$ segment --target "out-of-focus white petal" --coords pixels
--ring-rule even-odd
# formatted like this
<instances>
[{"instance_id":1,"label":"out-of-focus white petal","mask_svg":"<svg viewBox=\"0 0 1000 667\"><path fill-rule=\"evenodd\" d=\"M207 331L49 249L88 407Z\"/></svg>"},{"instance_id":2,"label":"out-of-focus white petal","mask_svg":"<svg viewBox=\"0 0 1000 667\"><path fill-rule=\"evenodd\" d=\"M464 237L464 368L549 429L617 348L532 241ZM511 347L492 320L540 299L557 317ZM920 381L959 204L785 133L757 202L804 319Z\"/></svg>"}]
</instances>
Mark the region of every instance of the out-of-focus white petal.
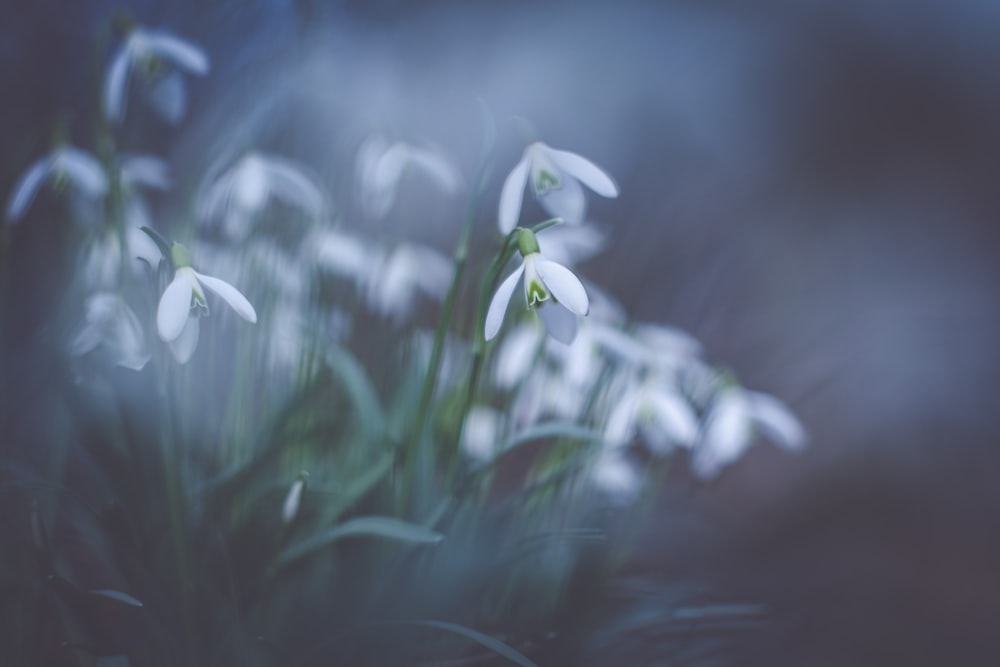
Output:
<instances>
[{"instance_id":1,"label":"out-of-focus white petal","mask_svg":"<svg viewBox=\"0 0 1000 667\"><path fill-rule=\"evenodd\" d=\"M709 414L704 437L693 453L693 466L696 474L704 478L712 477L724 466L738 459L750 444L750 422L749 405L744 392L735 388L723 389L716 399L716 403Z\"/></svg>"},{"instance_id":2,"label":"out-of-focus white petal","mask_svg":"<svg viewBox=\"0 0 1000 667\"><path fill-rule=\"evenodd\" d=\"M512 170L505 180L499 200L498 225L500 232L505 235L509 234L517 226L530 167L528 154L527 152Z\"/></svg>"},{"instance_id":3,"label":"out-of-focus white petal","mask_svg":"<svg viewBox=\"0 0 1000 667\"><path fill-rule=\"evenodd\" d=\"M410 162L416 167L424 172L434 180L445 194L453 196L457 193L461 183L461 177L459 171L450 160L438 151L423 148L411 147L409 154Z\"/></svg>"},{"instance_id":4,"label":"out-of-focus white petal","mask_svg":"<svg viewBox=\"0 0 1000 667\"><path fill-rule=\"evenodd\" d=\"M11 223L17 222L21 218L40 188L43 181L49 173L53 163L52 158L48 156L35 161L22 176L15 187L8 204L7 211L7 220Z\"/></svg>"},{"instance_id":5,"label":"out-of-focus white petal","mask_svg":"<svg viewBox=\"0 0 1000 667\"><path fill-rule=\"evenodd\" d=\"M631 440L634 434L638 408L638 395L635 386L631 385L624 388L619 394L619 398L609 412L604 426L603 433L606 443L612 447L621 447L627 445Z\"/></svg>"},{"instance_id":6,"label":"out-of-focus white petal","mask_svg":"<svg viewBox=\"0 0 1000 667\"><path fill-rule=\"evenodd\" d=\"M650 412L649 418L657 427L662 437L649 439L648 445L656 454L665 454L675 444L688 448L693 445L698 434L698 423L690 406L676 393L658 388L658 390L646 392L645 398Z\"/></svg>"},{"instance_id":7,"label":"out-of-focus white petal","mask_svg":"<svg viewBox=\"0 0 1000 667\"><path fill-rule=\"evenodd\" d=\"M496 353L496 372L495 377L496 385L502 389L509 389L519 383L529 374L537 355L542 338L539 328L533 322L518 327L506 336L500 348Z\"/></svg>"},{"instance_id":8,"label":"out-of-focus white petal","mask_svg":"<svg viewBox=\"0 0 1000 667\"><path fill-rule=\"evenodd\" d=\"M550 300L541 303L536 309L545 326L547 331L550 336L561 343L568 345L573 342L577 332L577 316L573 313Z\"/></svg>"},{"instance_id":9,"label":"out-of-focus white petal","mask_svg":"<svg viewBox=\"0 0 1000 667\"><path fill-rule=\"evenodd\" d=\"M315 260L322 268L335 274L353 280L359 285L367 283L371 278L374 270L378 264L376 252L362 241L352 236L330 229L318 235L306 247L315 253Z\"/></svg>"},{"instance_id":10,"label":"out-of-focus white petal","mask_svg":"<svg viewBox=\"0 0 1000 667\"><path fill-rule=\"evenodd\" d=\"M620 450L606 450L601 452L595 460L590 471L590 481L599 490L605 494L610 502L617 506L626 506L632 504L638 496L641 485L641 477L633 464L629 462Z\"/></svg>"},{"instance_id":11,"label":"out-of-focus white petal","mask_svg":"<svg viewBox=\"0 0 1000 667\"><path fill-rule=\"evenodd\" d=\"M256 313L253 307L243 294L230 284L220 279L195 272L195 275L201 284L219 296L242 318L252 323L256 323L257 317Z\"/></svg>"},{"instance_id":12,"label":"out-of-focus white petal","mask_svg":"<svg viewBox=\"0 0 1000 667\"><path fill-rule=\"evenodd\" d=\"M62 148L57 151L54 164L54 169L63 171L70 182L91 199L97 199L104 196L108 189L108 180L103 168L96 158L84 151L76 148L67 146Z\"/></svg>"},{"instance_id":13,"label":"out-of-focus white petal","mask_svg":"<svg viewBox=\"0 0 1000 667\"><path fill-rule=\"evenodd\" d=\"M181 333L189 317L193 290L192 278L185 270L179 269L175 274L173 281L169 284L160 299L157 311L157 330L161 339L168 342L176 339Z\"/></svg>"},{"instance_id":14,"label":"out-of-focus white petal","mask_svg":"<svg viewBox=\"0 0 1000 667\"><path fill-rule=\"evenodd\" d=\"M301 475L291 486L283 504L282 511L282 519L285 524L290 523L297 515L301 500L302 493L305 486L305 478Z\"/></svg>"},{"instance_id":15,"label":"out-of-focus white petal","mask_svg":"<svg viewBox=\"0 0 1000 667\"><path fill-rule=\"evenodd\" d=\"M579 224L583 222L586 214L586 196L579 182L571 178L563 178L559 187L553 188L537 197L539 203L552 217L558 217L571 224Z\"/></svg>"},{"instance_id":16,"label":"out-of-focus white petal","mask_svg":"<svg viewBox=\"0 0 1000 667\"><path fill-rule=\"evenodd\" d=\"M606 173L590 161L575 153L567 151L548 148L548 154L558 167L568 175L578 180L599 195L610 198L617 197L619 193L618 187Z\"/></svg>"},{"instance_id":17,"label":"out-of-focus white petal","mask_svg":"<svg viewBox=\"0 0 1000 667\"><path fill-rule=\"evenodd\" d=\"M187 99L182 76L176 71L170 73L157 82L143 88L143 93L147 100L156 112L168 123L172 125L178 124L183 117L186 109Z\"/></svg>"},{"instance_id":18,"label":"out-of-focus white petal","mask_svg":"<svg viewBox=\"0 0 1000 667\"><path fill-rule=\"evenodd\" d=\"M192 316L187 318L179 335L168 343L176 361L180 364L186 364L193 355L198 343L200 326L200 318Z\"/></svg>"},{"instance_id":19,"label":"out-of-focus white petal","mask_svg":"<svg viewBox=\"0 0 1000 667\"><path fill-rule=\"evenodd\" d=\"M312 178L307 175L302 167L288 160L270 156L265 163L265 167L271 190L275 196L301 208L314 217L318 217L322 211L323 201L323 195L319 187Z\"/></svg>"},{"instance_id":20,"label":"out-of-focus white petal","mask_svg":"<svg viewBox=\"0 0 1000 667\"><path fill-rule=\"evenodd\" d=\"M538 274L545 286L559 303L573 313L580 315L586 315L589 311L589 299L583 285L573 272L561 265L540 256L535 263Z\"/></svg>"},{"instance_id":21,"label":"out-of-focus white petal","mask_svg":"<svg viewBox=\"0 0 1000 667\"><path fill-rule=\"evenodd\" d=\"M128 79L131 66L131 54L126 44L121 47L114 57L106 75L103 98L105 115L111 123L117 123L121 121L124 115L126 106Z\"/></svg>"},{"instance_id":22,"label":"out-of-focus white petal","mask_svg":"<svg viewBox=\"0 0 1000 667\"><path fill-rule=\"evenodd\" d=\"M501 283L490 303L485 323L485 339L490 340L496 336L500 328L510 300L514 290L525 269L523 262L512 274Z\"/></svg>"},{"instance_id":23,"label":"out-of-focus white petal","mask_svg":"<svg viewBox=\"0 0 1000 667\"><path fill-rule=\"evenodd\" d=\"M201 48L170 33L163 31L145 31L145 48L152 54L162 58L193 74L200 75L206 75L209 69L209 60L205 52Z\"/></svg>"},{"instance_id":24,"label":"out-of-focus white petal","mask_svg":"<svg viewBox=\"0 0 1000 667\"><path fill-rule=\"evenodd\" d=\"M471 409L466 417L461 438L461 446L464 453L477 461L486 462L492 459L496 453L496 448L500 425L500 414L492 408L477 406Z\"/></svg>"},{"instance_id":25,"label":"out-of-focus white petal","mask_svg":"<svg viewBox=\"0 0 1000 667\"><path fill-rule=\"evenodd\" d=\"M122 159L120 169L122 183L129 186L139 185L165 191L171 187L168 165L158 157L150 155L131 155Z\"/></svg>"},{"instance_id":26,"label":"out-of-focus white petal","mask_svg":"<svg viewBox=\"0 0 1000 667\"><path fill-rule=\"evenodd\" d=\"M579 225L560 225L548 228L540 232L536 236L541 254L552 261L568 266L587 260L602 251L607 246L607 237L605 233L593 225L583 224Z\"/></svg>"},{"instance_id":27,"label":"out-of-focus white petal","mask_svg":"<svg viewBox=\"0 0 1000 667\"><path fill-rule=\"evenodd\" d=\"M750 410L754 424L770 441L789 450L801 449L806 443L808 439L806 432L797 418L783 402L773 396L757 392L745 392L750 403Z\"/></svg>"},{"instance_id":28,"label":"out-of-focus white petal","mask_svg":"<svg viewBox=\"0 0 1000 667\"><path fill-rule=\"evenodd\" d=\"M144 260L152 269L156 269L162 256L160 249L152 239L138 228L134 227L126 227L126 243L130 257L134 260Z\"/></svg>"}]
</instances>

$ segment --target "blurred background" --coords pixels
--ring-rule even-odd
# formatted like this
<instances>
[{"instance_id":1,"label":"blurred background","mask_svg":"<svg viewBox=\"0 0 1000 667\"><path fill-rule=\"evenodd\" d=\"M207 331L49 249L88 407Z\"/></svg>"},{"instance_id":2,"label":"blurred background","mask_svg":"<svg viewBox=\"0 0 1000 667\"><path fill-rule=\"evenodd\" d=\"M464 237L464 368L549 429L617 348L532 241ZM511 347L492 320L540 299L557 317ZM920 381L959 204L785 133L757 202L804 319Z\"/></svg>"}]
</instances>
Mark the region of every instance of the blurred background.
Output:
<instances>
[{"instance_id":1,"label":"blurred background","mask_svg":"<svg viewBox=\"0 0 1000 667\"><path fill-rule=\"evenodd\" d=\"M762 604L769 620L741 633L718 665L995 664L1000 653L1000 390L1000 187L1000 5L986 0L686 2L322 2L318 0L65 2L45 1L6 6L0 32L0 145L0 184L5 197L26 165L46 151L53 126L62 121L82 143L96 119L110 33L107 16L123 6L143 25L167 28L205 47L213 63L209 77L190 80L190 111L180 127L154 126L152 149L169 160L182 187L194 187L222 124L235 136L270 137L324 176L342 172L363 136L376 130L440 145L471 175L481 143L480 97L496 119L499 138L489 208L526 142L535 139L585 155L614 175L622 190L618 201L591 200L590 216L606 230L611 246L581 271L623 302L633 319L677 325L702 341L710 362L730 366L745 386L778 395L796 411L811 434L810 448L796 455L760 445L712 482L697 481L677 467L630 568L664 581L701 581L708 601ZM22 416L8 451L38 443L30 407L60 371L46 366L54 315L69 274L51 260L61 251L58 225L16 227L2 269L9 296L2 307L4 410ZM418 183L376 233L451 248L461 207L420 195ZM624 658L672 665L665 633L595 658L593 664L626 664ZM165 225L185 214L163 201L156 210ZM337 205L350 216L351 193L334 191ZM482 222L484 244L494 220L488 210Z\"/></svg>"}]
</instances>

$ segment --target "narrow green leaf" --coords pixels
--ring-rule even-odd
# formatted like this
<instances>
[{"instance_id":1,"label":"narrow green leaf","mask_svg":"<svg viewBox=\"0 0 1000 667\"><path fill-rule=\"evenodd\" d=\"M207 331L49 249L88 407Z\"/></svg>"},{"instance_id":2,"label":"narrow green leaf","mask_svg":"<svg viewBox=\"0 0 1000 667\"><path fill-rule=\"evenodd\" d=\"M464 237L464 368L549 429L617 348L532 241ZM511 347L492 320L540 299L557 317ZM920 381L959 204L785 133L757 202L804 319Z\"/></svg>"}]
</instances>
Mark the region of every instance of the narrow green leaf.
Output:
<instances>
[{"instance_id":1,"label":"narrow green leaf","mask_svg":"<svg viewBox=\"0 0 1000 667\"><path fill-rule=\"evenodd\" d=\"M400 623L433 628L459 635L476 642L510 661L523 667L538 667L535 663L518 651L501 641L474 629L448 622L432 620L419 620Z\"/></svg>"},{"instance_id":2,"label":"narrow green leaf","mask_svg":"<svg viewBox=\"0 0 1000 667\"><path fill-rule=\"evenodd\" d=\"M109 589L100 589L96 590L90 590L88 594L92 595L102 597L120 602L135 607L144 607L143 603L137 599L123 592Z\"/></svg>"},{"instance_id":3,"label":"narrow green leaf","mask_svg":"<svg viewBox=\"0 0 1000 667\"><path fill-rule=\"evenodd\" d=\"M345 538L368 537L424 544L436 544L444 539L444 535L420 525L389 517L371 516L353 519L315 535L287 549L279 559L278 566L283 566L309 555Z\"/></svg>"},{"instance_id":4,"label":"narrow green leaf","mask_svg":"<svg viewBox=\"0 0 1000 667\"><path fill-rule=\"evenodd\" d=\"M349 352L335 345L330 345L326 352L326 360L335 375L346 391L355 409L359 423L363 429L371 435L375 433L385 421L383 410L376 391L365 370Z\"/></svg>"}]
</instances>

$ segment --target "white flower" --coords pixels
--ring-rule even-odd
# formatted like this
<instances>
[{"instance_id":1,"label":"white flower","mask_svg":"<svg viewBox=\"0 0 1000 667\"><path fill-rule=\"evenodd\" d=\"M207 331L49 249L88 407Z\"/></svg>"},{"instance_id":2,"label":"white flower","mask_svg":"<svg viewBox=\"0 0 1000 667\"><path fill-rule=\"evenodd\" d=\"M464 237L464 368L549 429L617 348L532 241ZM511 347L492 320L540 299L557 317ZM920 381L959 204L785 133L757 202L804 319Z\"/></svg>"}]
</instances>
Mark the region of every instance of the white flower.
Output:
<instances>
[{"instance_id":1,"label":"white flower","mask_svg":"<svg viewBox=\"0 0 1000 667\"><path fill-rule=\"evenodd\" d=\"M604 495L613 506L623 507L633 504L638 497L641 490L642 478L634 463L628 460L623 449L604 448L597 456L591 465L589 473L589 482Z\"/></svg>"},{"instance_id":2,"label":"white flower","mask_svg":"<svg viewBox=\"0 0 1000 667\"><path fill-rule=\"evenodd\" d=\"M71 146L61 146L48 155L34 162L22 176L15 187L8 203L6 214L9 223L15 223L21 218L34 199L42 184L48 179L57 187L69 187L86 198L92 200L98 200L108 192L108 179L99 161L90 153Z\"/></svg>"},{"instance_id":3,"label":"white flower","mask_svg":"<svg viewBox=\"0 0 1000 667\"><path fill-rule=\"evenodd\" d=\"M707 419L704 436L694 452L692 464L696 473L705 479L716 475L721 468L738 459L751 444L754 431L759 431L774 443L788 450L799 450L805 445L807 438L804 428L783 402L769 395L745 390L736 386L727 386L719 392L713 403Z\"/></svg>"},{"instance_id":4,"label":"white flower","mask_svg":"<svg viewBox=\"0 0 1000 667\"><path fill-rule=\"evenodd\" d=\"M450 259L431 248L412 244L402 244L371 265L367 283L367 297L370 305L379 313L399 321L412 314L418 291L439 301L444 298L453 276L453 265Z\"/></svg>"},{"instance_id":5,"label":"white flower","mask_svg":"<svg viewBox=\"0 0 1000 667\"><path fill-rule=\"evenodd\" d=\"M124 42L110 64L105 82L103 101L106 117L113 123L121 122L124 116L129 82L133 73L139 75L145 85L146 98L157 112L168 122L177 123L183 115L186 107L186 99L182 82L177 71L165 71L164 66L175 67L200 76L207 74L209 67L208 58L202 49L166 31L133 28L126 37Z\"/></svg>"},{"instance_id":6,"label":"white flower","mask_svg":"<svg viewBox=\"0 0 1000 667\"><path fill-rule=\"evenodd\" d=\"M694 411L675 386L664 377L656 373L645 376L640 382L631 377L625 381L625 386L616 390L617 399L609 412L604 428L604 436L609 445L619 447L627 445L637 431L641 433L644 442L655 455L666 455L676 446L688 448L693 447L699 432L699 425Z\"/></svg>"},{"instance_id":7,"label":"white flower","mask_svg":"<svg viewBox=\"0 0 1000 667\"><path fill-rule=\"evenodd\" d=\"M473 406L467 414L464 424L460 442L462 451L477 462L484 463L492 460L497 453L498 440L501 429L501 414L495 409L484 406Z\"/></svg>"},{"instance_id":8,"label":"white flower","mask_svg":"<svg viewBox=\"0 0 1000 667\"><path fill-rule=\"evenodd\" d=\"M599 195L610 198L617 197L619 189L610 177L590 161L572 152L553 149L541 142L536 142L527 147L521 159L506 178L500 196L498 222L501 233L508 234L516 227L520 213L525 186L529 183L538 201L552 216L561 218L572 223L582 223L585 214L586 202L581 183Z\"/></svg>"},{"instance_id":9,"label":"white flower","mask_svg":"<svg viewBox=\"0 0 1000 667\"><path fill-rule=\"evenodd\" d=\"M176 268L174 278L162 295L157 309L157 328L160 338L169 345L177 361L183 365L190 359L197 345L199 334L199 317L210 314L203 286L220 297L242 318L252 323L257 321L256 312L247 299L233 286L220 279L198 273L191 268L190 256L185 248L175 243L172 250L172 259Z\"/></svg>"},{"instance_id":10,"label":"white flower","mask_svg":"<svg viewBox=\"0 0 1000 667\"><path fill-rule=\"evenodd\" d=\"M99 292L88 297L85 307L86 325L75 338L71 348L75 355L85 355L102 345L107 349L116 364L132 370L141 370L150 358L146 348L143 330L136 315L119 295L108 292Z\"/></svg>"},{"instance_id":11,"label":"white flower","mask_svg":"<svg viewBox=\"0 0 1000 667\"><path fill-rule=\"evenodd\" d=\"M438 149L418 147L405 142L397 142L390 145L381 137L375 136L365 141L359 149L356 167L360 190L361 205L365 213L373 219L381 219L391 210L396 200L403 175L409 170L416 170L425 173L447 196L455 196L461 185L461 177L456 166Z\"/></svg>"},{"instance_id":12,"label":"white flower","mask_svg":"<svg viewBox=\"0 0 1000 667\"><path fill-rule=\"evenodd\" d=\"M199 205L199 217L204 220L223 220L227 234L235 239L245 237L253 217L261 212L272 199L277 199L300 209L314 219L321 215L323 207L323 194L314 177L298 164L288 159L256 152L249 152L211 183L201 195Z\"/></svg>"},{"instance_id":13,"label":"white flower","mask_svg":"<svg viewBox=\"0 0 1000 667\"><path fill-rule=\"evenodd\" d=\"M298 514L301 502L301 498L302 494L305 489L308 476L307 472L303 471L293 483L288 492L282 507L282 519L283 523L288 524L292 522Z\"/></svg>"},{"instance_id":14,"label":"white flower","mask_svg":"<svg viewBox=\"0 0 1000 667\"><path fill-rule=\"evenodd\" d=\"M568 343L575 337L577 324L576 315L586 315L589 311L589 298L580 280L569 269L541 255L533 233L528 230L520 230L519 247L523 260L521 266L500 284L490 304L485 323L485 339L490 340L498 334L511 297L518 282L523 276L525 296L528 307L537 309L550 335L561 342Z\"/></svg>"}]
</instances>

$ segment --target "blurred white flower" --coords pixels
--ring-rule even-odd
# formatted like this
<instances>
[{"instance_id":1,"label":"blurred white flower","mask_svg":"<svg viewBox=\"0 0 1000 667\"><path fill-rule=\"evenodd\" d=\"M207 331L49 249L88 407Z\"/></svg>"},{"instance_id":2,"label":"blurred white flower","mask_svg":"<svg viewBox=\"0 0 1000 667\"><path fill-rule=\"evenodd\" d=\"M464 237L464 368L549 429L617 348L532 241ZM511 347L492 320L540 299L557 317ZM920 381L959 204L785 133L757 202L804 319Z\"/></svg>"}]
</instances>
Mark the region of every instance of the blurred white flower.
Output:
<instances>
[{"instance_id":1,"label":"blurred white flower","mask_svg":"<svg viewBox=\"0 0 1000 667\"><path fill-rule=\"evenodd\" d=\"M624 385L614 392L615 400L609 411L604 428L605 441L612 446L626 446L638 431L646 445L655 455L666 455L677 446L688 448L693 447L699 432L699 425L695 412L671 381L660 374L646 374L641 380L631 377L624 379Z\"/></svg>"},{"instance_id":2,"label":"blurred white flower","mask_svg":"<svg viewBox=\"0 0 1000 667\"><path fill-rule=\"evenodd\" d=\"M182 364L186 363L194 353L199 338L199 317L208 315L209 311L203 287L207 288L223 299L240 317L252 323L257 321L256 312L248 300L235 288L223 280L196 272L191 265L190 255L184 247L176 243L172 247L172 260L175 267L175 275L161 297L157 311L157 328L160 338L168 344L177 361Z\"/></svg>"},{"instance_id":3,"label":"blurred white flower","mask_svg":"<svg viewBox=\"0 0 1000 667\"><path fill-rule=\"evenodd\" d=\"M567 266L572 266L589 259L600 253L607 246L607 235L594 224L583 223L579 225L557 225L543 230L536 235L542 254L554 261Z\"/></svg>"},{"instance_id":4,"label":"blurred white flower","mask_svg":"<svg viewBox=\"0 0 1000 667\"><path fill-rule=\"evenodd\" d=\"M462 450L465 454L476 461L484 463L492 460L497 453L498 438L501 426L501 414L495 409L484 406L475 406L469 412L466 417L460 441Z\"/></svg>"},{"instance_id":5,"label":"blurred white flower","mask_svg":"<svg viewBox=\"0 0 1000 667\"><path fill-rule=\"evenodd\" d=\"M230 238L242 239L247 235L254 217L262 212L272 199L280 200L287 204L298 208L313 219L319 218L322 213L324 200L321 189L316 180L304 167L291 160L258 152L249 152L206 186L199 198L198 215L202 220L211 221L222 220L227 234Z\"/></svg>"},{"instance_id":6,"label":"blurred white flower","mask_svg":"<svg viewBox=\"0 0 1000 667\"><path fill-rule=\"evenodd\" d=\"M71 146L60 146L47 155L33 163L18 181L9 200L6 213L8 223L18 222L32 202L41 187L47 180L58 189L67 188L87 199L93 201L103 198L108 190L108 179L102 166L96 157L85 151Z\"/></svg>"},{"instance_id":7,"label":"blurred white flower","mask_svg":"<svg viewBox=\"0 0 1000 667\"><path fill-rule=\"evenodd\" d=\"M711 478L725 466L740 458L751 444L754 432L759 432L776 444L788 450L799 450L806 444L807 435L799 421L783 402L770 395L746 390L736 386L726 386L720 390L712 404L707 419L703 437L694 451L692 464L695 471L702 478Z\"/></svg>"},{"instance_id":8,"label":"blurred white flower","mask_svg":"<svg viewBox=\"0 0 1000 667\"><path fill-rule=\"evenodd\" d=\"M123 43L112 60L106 76L103 100L105 115L111 123L121 122L125 113L129 83L134 74L144 86L144 92L147 100L158 114L169 123L176 124L182 117L186 108L186 95L178 69L200 76L207 74L209 67L208 57L202 49L166 31L134 27L128 32Z\"/></svg>"},{"instance_id":9,"label":"blurred white flower","mask_svg":"<svg viewBox=\"0 0 1000 667\"><path fill-rule=\"evenodd\" d=\"M288 524L292 522L298 514L301 502L302 493L305 489L308 476L308 472L301 472L293 483L288 492L282 507L282 519L283 523Z\"/></svg>"},{"instance_id":10,"label":"blurred white flower","mask_svg":"<svg viewBox=\"0 0 1000 667\"><path fill-rule=\"evenodd\" d=\"M495 355L496 360L495 369L495 382L497 387L505 390L510 389L522 382L536 366L541 346L545 336L544 330L534 322L524 322L513 329L502 341Z\"/></svg>"},{"instance_id":11,"label":"blurred white flower","mask_svg":"<svg viewBox=\"0 0 1000 667\"><path fill-rule=\"evenodd\" d=\"M137 371L142 369L150 358L146 348L144 332L136 315L119 295L108 292L99 292L88 297L85 306L86 324L74 339L72 346L73 353L81 356L89 353L98 347L103 346L117 365Z\"/></svg>"},{"instance_id":12,"label":"blurred white flower","mask_svg":"<svg viewBox=\"0 0 1000 667\"><path fill-rule=\"evenodd\" d=\"M371 268L379 259L380 252L358 237L336 230L323 230L313 234L304 245L312 255L311 259L322 269L340 277L350 280L361 286L366 285L369 279Z\"/></svg>"},{"instance_id":13,"label":"blurred white flower","mask_svg":"<svg viewBox=\"0 0 1000 667\"><path fill-rule=\"evenodd\" d=\"M122 261L127 261L131 272L135 274L143 271L143 262L155 270L161 257L161 252L153 241L137 227L127 225L125 229L125 251L122 253L120 237L116 231L110 230L93 240L85 250L82 262L82 277L86 285L93 289L110 289L120 284Z\"/></svg>"},{"instance_id":14,"label":"blurred white flower","mask_svg":"<svg viewBox=\"0 0 1000 667\"><path fill-rule=\"evenodd\" d=\"M420 293L439 301L443 299L451 282L454 268L451 259L431 248L405 242L378 259L369 268L366 295L370 305L380 314L401 321L411 314L416 304L416 297Z\"/></svg>"},{"instance_id":15,"label":"blurred white flower","mask_svg":"<svg viewBox=\"0 0 1000 667\"><path fill-rule=\"evenodd\" d=\"M498 333L514 289L523 274L525 296L528 307L537 309L550 335L561 342L568 343L575 337L577 325L576 316L589 313L589 300L585 289L579 279L567 268L540 255L538 244L532 231L521 229L519 239L519 249L523 259L521 266L500 284L490 304L485 321L485 338L490 341Z\"/></svg>"},{"instance_id":16,"label":"blurred white flower","mask_svg":"<svg viewBox=\"0 0 1000 667\"><path fill-rule=\"evenodd\" d=\"M633 504L641 491L642 478L635 464L629 461L623 448L605 448L601 450L591 464L589 471L589 482L602 493L612 505L623 507Z\"/></svg>"},{"instance_id":17,"label":"blurred white flower","mask_svg":"<svg viewBox=\"0 0 1000 667\"><path fill-rule=\"evenodd\" d=\"M586 202L581 183L599 195L610 198L617 197L619 188L607 174L591 162L575 153L553 149L541 142L535 142L527 147L521 159L506 178L500 196L498 216L498 225L502 234L509 234L516 227L520 214L525 186L529 184L539 202L549 214L571 223L582 223L585 215Z\"/></svg>"},{"instance_id":18,"label":"blurred white flower","mask_svg":"<svg viewBox=\"0 0 1000 667\"><path fill-rule=\"evenodd\" d=\"M356 170L362 209L372 219L380 219L387 215L395 203L402 178L408 170L423 172L446 195L455 196L461 186L462 178L457 168L439 149L418 147L405 142L389 144L381 137L375 135L364 142L358 152Z\"/></svg>"}]
</instances>

